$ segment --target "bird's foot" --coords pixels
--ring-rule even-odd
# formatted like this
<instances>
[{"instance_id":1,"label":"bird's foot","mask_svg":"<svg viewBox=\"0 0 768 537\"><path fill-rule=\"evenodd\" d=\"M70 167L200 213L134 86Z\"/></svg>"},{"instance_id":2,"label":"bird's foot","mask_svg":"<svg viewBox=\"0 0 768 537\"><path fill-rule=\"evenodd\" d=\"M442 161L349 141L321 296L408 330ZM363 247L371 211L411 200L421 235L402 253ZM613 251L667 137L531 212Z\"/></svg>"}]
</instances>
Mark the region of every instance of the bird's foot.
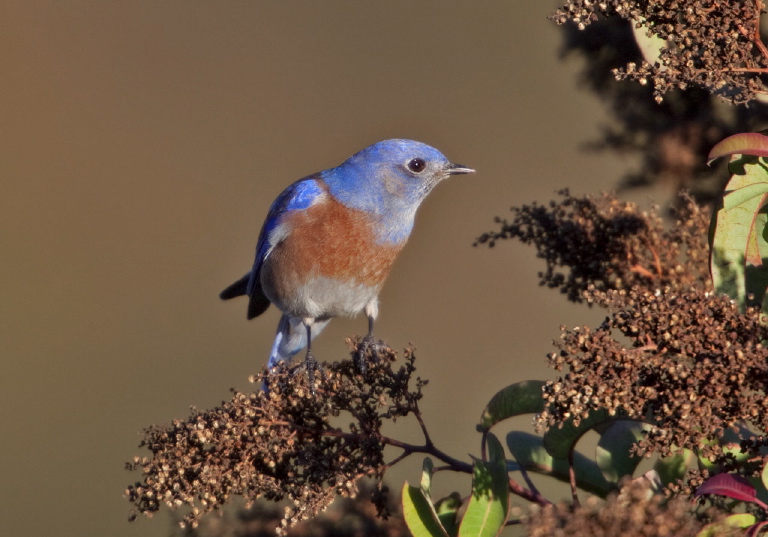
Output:
<instances>
[{"instance_id":1,"label":"bird's foot","mask_svg":"<svg viewBox=\"0 0 768 537\"><path fill-rule=\"evenodd\" d=\"M364 374L367 370L368 360L368 354L374 362L378 361L378 344L375 340L372 334L368 334L358 343L354 358L354 362L356 367L359 372Z\"/></svg>"},{"instance_id":2,"label":"bird's foot","mask_svg":"<svg viewBox=\"0 0 768 537\"><path fill-rule=\"evenodd\" d=\"M277 360L266 365L268 374L263 377L261 385L261 389L267 397L273 388L279 388L280 391L284 390L288 379L294 377L299 369L303 367L303 364L291 364L290 361Z\"/></svg>"},{"instance_id":3,"label":"bird's foot","mask_svg":"<svg viewBox=\"0 0 768 537\"><path fill-rule=\"evenodd\" d=\"M308 350L305 357L304 367L307 371L309 387L312 394L315 395L315 373L319 372L322 377L326 379L325 374L311 350Z\"/></svg>"}]
</instances>

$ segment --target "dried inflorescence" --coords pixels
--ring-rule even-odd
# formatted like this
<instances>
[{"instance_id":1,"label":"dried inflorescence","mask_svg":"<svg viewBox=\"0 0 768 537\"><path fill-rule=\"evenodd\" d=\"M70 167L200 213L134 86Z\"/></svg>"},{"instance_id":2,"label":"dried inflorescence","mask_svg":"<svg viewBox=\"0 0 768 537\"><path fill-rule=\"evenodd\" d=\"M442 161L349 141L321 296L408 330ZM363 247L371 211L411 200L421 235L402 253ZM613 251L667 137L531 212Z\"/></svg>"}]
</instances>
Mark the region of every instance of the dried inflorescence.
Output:
<instances>
[{"instance_id":1,"label":"dried inflorescence","mask_svg":"<svg viewBox=\"0 0 768 537\"><path fill-rule=\"evenodd\" d=\"M587 297L608 307L610 315L596 331L586 327L563 331L557 345L560 351L549 355L550 363L556 370L569 369L566 375L548 383L543 390L547 409L536 418L540 428L556 426L568 417L583 418L595 409L607 409L610 414L647 421L655 426L635 447L642 454L656 451L665 456L680 448L689 448L714 461L725 457L722 447L713 442L729 429L749 424L762 431L768 430L768 415L764 412L768 401L768 350L762 344L768 337L768 329L761 321L759 312L751 309L743 313L728 297L696 290L685 291L666 288L654 292L642 289L603 292L592 289Z\"/></svg>"},{"instance_id":2,"label":"dried inflorescence","mask_svg":"<svg viewBox=\"0 0 768 537\"><path fill-rule=\"evenodd\" d=\"M401 516L391 516L385 520L377 516L377 510L370 500L371 496L379 493L381 488L362 479L359 483L359 494L355 497L337 498L327 510L310 520L306 520L284 529L284 537L358 537L362 535L369 537L406 537L411 536ZM283 518L283 511L280 504L259 500L250 509L229 513L225 512L222 516L212 516L203 518L196 529L188 528L179 528L173 535L179 537L273 537ZM391 512L397 512L396 498L389 498L388 507Z\"/></svg>"},{"instance_id":3,"label":"dried inflorescence","mask_svg":"<svg viewBox=\"0 0 768 537\"><path fill-rule=\"evenodd\" d=\"M768 50L760 38L760 21L764 5L762 0L672 0L664 2L652 2L636 0L570 0L551 17L560 24L571 20L581 29L597 20L599 15L618 16L666 42L655 62L630 63L614 72L619 79L629 78L642 84L653 83L656 100L661 102L665 93L675 88L684 89L691 85L702 87L732 102L744 103L753 99L759 94L767 93L764 82L768 65Z\"/></svg>"},{"instance_id":4,"label":"dried inflorescence","mask_svg":"<svg viewBox=\"0 0 768 537\"><path fill-rule=\"evenodd\" d=\"M675 227L666 230L655 209L643 212L634 204L620 201L610 194L577 197L564 190L559 193L563 200L543 205L535 203L512 208L512 220L497 218L501 229L483 234L475 243L493 245L499 239L518 239L524 243L536 245L538 256L546 261L546 270L539 273L541 285L559 289L575 302L585 301L584 293L590 285L600 291L629 288L636 285L647 288L663 286L707 288L709 280L706 270L708 253L707 234L709 215L685 195Z\"/></svg>"},{"instance_id":5,"label":"dried inflorescence","mask_svg":"<svg viewBox=\"0 0 768 537\"><path fill-rule=\"evenodd\" d=\"M635 480L626 484L618 495L612 495L606 503L591 496L584 507L573 507L564 505L541 508L533 508L530 516L526 523L529 537L614 537L618 535L625 537L695 537L704 526L691 515L690 503L681 498L665 499L663 495L653 494L649 491L643 480Z\"/></svg>"},{"instance_id":6,"label":"dried inflorescence","mask_svg":"<svg viewBox=\"0 0 768 537\"><path fill-rule=\"evenodd\" d=\"M585 327L563 330L556 347L560 350L549 355L551 367L566 374L544 385L545 410L536 418L538 431L560 426L569 418L578 423L596 411L606 411L615 418L645 421L653 426L632 450L642 456L656 452L665 457L687 447L721 471L736 472L746 476L756 476L768 460L768 439L756 432L768 430L768 416L764 411L768 403L768 351L763 342L768 339L768 328L755 308L743 312L729 297L714 295L708 273L708 216L686 196L675 225L666 231L654 212L642 213L633 205L622 203L609 196L574 198L566 193L562 201L513 209L515 216L511 222L502 221L501 231L484 235L479 243L512 237L535 245L548 267L541 275L542 283L565 291L570 298L607 308L609 317L596 329ZM686 481L673 487L675 491L691 493L703 477L692 473Z\"/></svg>"},{"instance_id":7,"label":"dried inflorescence","mask_svg":"<svg viewBox=\"0 0 768 537\"><path fill-rule=\"evenodd\" d=\"M189 418L161 426L152 426L145 431L141 446L150 450L152 457L136 457L127 469L142 471L142 480L127 488L126 495L137 513L150 515L164 504L173 509L186 507L183 523L194 526L202 515L221 506L237 494L249 502L261 497L270 500L290 499L297 507L287 511L283 526L314 516L326 508L337 495L355 495L357 478L368 475L381 476L384 470L381 428L385 420L393 420L414 411L425 382L417 378L414 387L410 387L414 357L412 349L405 349L405 365L393 370L396 352L379 347L377 361L370 364L365 375L358 374L351 360L324 365L313 390L307 383L308 375L281 367L276 373L263 372L252 380L259 385L267 379L269 392L242 393L233 391L232 399L209 411L194 410ZM386 493L373 498L382 515L387 515ZM331 424L350 420L347 428Z\"/></svg>"},{"instance_id":8,"label":"dried inflorescence","mask_svg":"<svg viewBox=\"0 0 768 537\"><path fill-rule=\"evenodd\" d=\"M585 145L586 149L613 152L621 157L634 156L638 162L625 172L618 186L620 190L646 187L650 185L664 185L664 191L673 192L688 189L699 202L711 202L719 199L727 178L725 161L713 167L707 165L709 151L716 143L732 134L756 131L763 128L768 120L768 107L760 102L750 103L750 107L724 106L721 98L697 86L690 86L685 90L678 89L665 93L663 103L655 102L653 84L642 85L630 80L616 82L615 71L630 64L642 64L643 56L634 34L633 22L615 17L601 17L581 31L576 24L561 25L562 41L561 56L580 59L579 82L594 94L610 116L610 120L600 125L600 134Z\"/></svg>"}]
</instances>

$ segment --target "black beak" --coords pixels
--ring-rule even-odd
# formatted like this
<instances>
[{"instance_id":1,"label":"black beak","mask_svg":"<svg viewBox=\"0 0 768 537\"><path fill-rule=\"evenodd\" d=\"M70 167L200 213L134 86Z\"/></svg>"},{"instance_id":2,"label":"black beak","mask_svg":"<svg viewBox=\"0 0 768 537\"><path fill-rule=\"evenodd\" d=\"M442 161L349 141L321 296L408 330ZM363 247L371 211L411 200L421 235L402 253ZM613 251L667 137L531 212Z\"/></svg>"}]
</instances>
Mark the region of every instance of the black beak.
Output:
<instances>
[{"instance_id":1,"label":"black beak","mask_svg":"<svg viewBox=\"0 0 768 537\"><path fill-rule=\"evenodd\" d=\"M475 173L475 170L459 164L450 164L446 171L450 175L455 175L464 174Z\"/></svg>"}]
</instances>

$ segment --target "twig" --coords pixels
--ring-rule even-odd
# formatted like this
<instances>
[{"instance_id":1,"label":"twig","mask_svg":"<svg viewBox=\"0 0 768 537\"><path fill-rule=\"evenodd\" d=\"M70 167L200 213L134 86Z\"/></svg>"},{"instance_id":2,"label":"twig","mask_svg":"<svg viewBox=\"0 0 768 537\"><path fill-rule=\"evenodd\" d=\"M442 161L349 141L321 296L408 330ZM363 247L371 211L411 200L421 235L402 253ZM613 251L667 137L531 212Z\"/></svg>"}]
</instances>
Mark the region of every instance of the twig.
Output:
<instances>
[{"instance_id":1,"label":"twig","mask_svg":"<svg viewBox=\"0 0 768 537\"><path fill-rule=\"evenodd\" d=\"M569 480L571 489L573 504L574 507L579 507L580 503L577 492L577 487L575 471L574 464L574 446L572 446L568 453L569 475Z\"/></svg>"},{"instance_id":2,"label":"twig","mask_svg":"<svg viewBox=\"0 0 768 537\"><path fill-rule=\"evenodd\" d=\"M552 505L552 502L545 498L537 491L535 492L524 488L511 478L509 478L509 488L511 492L527 500L538 504L542 506Z\"/></svg>"}]
</instances>

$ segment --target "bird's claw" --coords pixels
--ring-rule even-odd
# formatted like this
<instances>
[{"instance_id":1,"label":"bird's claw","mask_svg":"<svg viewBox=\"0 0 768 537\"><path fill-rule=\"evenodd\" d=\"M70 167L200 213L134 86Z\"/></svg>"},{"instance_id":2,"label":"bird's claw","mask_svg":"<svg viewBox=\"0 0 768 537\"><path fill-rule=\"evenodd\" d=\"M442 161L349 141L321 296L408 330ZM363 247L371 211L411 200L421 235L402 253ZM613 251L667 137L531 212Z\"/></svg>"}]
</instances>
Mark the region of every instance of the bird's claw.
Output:
<instances>
[{"instance_id":1,"label":"bird's claw","mask_svg":"<svg viewBox=\"0 0 768 537\"><path fill-rule=\"evenodd\" d=\"M308 350L305 359L304 366L307 372L310 391L312 395L316 395L315 384L315 372L319 372L322 377L326 379L323 369L318 362L311 350Z\"/></svg>"},{"instance_id":2,"label":"bird's claw","mask_svg":"<svg viewBox=\"0 0 768 537\"><path fill-rule=\"evenodd\" d=\"M367 334L359 343L354 357L354 362L356 367L359 372L364 374L367 370L367 356L370 350L370 357L377 361L377 346L374 338L371 334Z\"/></svg>"}]
</instances>

